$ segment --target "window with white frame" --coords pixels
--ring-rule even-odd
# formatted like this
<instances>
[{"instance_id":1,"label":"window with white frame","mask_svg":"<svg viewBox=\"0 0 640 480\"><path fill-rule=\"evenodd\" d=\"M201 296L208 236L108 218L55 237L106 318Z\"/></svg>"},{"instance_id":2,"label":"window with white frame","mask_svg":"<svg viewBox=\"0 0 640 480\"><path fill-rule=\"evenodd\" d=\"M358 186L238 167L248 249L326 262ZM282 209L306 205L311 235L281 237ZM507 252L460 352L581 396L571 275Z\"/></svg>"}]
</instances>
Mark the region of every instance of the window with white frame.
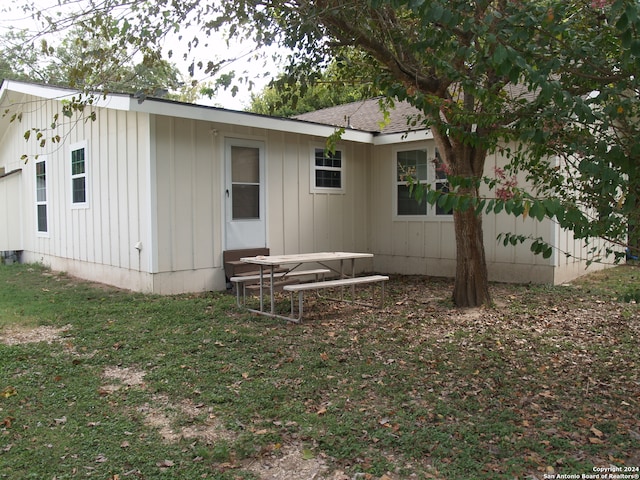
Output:
<instances>
[{"instance_id":1,"label":"window with white frame","mask_svg":"<svg viewBox=\"0 0 640 480\"><path fill-rule=\"evenodd\" d=\"M88 170L86 148L86 143L71 145L71 171L72 205L75 206L86 206L88 199L88 181L87 174Z\"/></svg>"},{"instance_id":2,"label":"window with white frame","mask_svg":"<svg viewBox=\"0 0 640 480\"><path fill-rule=\"evenodd\" d=\"M396 155L397 210L396 212L398 216L427 215L427 204L424 197L419 203L411 193L410 182L419 183L425 186L428 182L428 158L426 149L421 149L417 150L398 151Z\"/></svg>"},{"instance_id":3,"label":"window with white frame","mask_svg":"<svg viewBox=\"0 0 640 480\"><path fill-rule=\"evenodd\" d=\"M36 209L37 231L39 234L48 233L48 214L47 191L47 181L46 160L40 160L35 163L36 198Z\"/></svg>"},{"instance_id":4,"label":"window with white frame","mask_svg":"<svg viewBox=\"0 0 640 480\"><path fill-rule=\"evenodd\" d=\"M312 165L312 189L326 191L342 192L344 188L344 164L341 150L335 150L333 153L323 148L315 147L313 152Z\"/></svg>"},{"instance_id":5,"label":"window with white frame","mask_svg":"<svg viewBox=\"0 0 640 480\"><path fill-rule=\"evenodd\" d=\"M429 187L444 192L448 192L449 185L447 179L446 169L436 148L435 153L435 158L430 159L426 148L422 149L396 151L396 216L406 216L451 215L451 211L444 209L438 205L432 207L427 204L425 195L419 203L411 189L411 185L420 184L425 188Z\"/></svg>"}]
</instances>

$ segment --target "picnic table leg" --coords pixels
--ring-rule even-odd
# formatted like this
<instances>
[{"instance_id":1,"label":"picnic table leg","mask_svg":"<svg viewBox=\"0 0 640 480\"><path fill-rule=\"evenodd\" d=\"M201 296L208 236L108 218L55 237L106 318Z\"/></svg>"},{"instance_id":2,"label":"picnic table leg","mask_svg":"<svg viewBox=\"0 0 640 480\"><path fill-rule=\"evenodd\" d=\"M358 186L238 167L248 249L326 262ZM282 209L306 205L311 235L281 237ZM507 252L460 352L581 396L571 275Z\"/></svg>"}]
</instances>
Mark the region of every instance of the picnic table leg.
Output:
<instances>
[{"instance_id":1,"label":"picnic table leg","mask_svg":"<svg viewBox=\"0 0 640 480\"><path fill-rule=\"evenodd\" d=\"M290 315L292 319L294 315L294 294L292 291L290 294Z\"/></svg>"},{"instance_id":2,"label":"picnic table leg","mask_svg":"<svg viewBox=\"0 0 640 480\"><path fill-rule=\"evenodd\" d=\"M344 267L344 261L342 258L340 261L340 279L345 278ZM341 293L340 296L340 300L343 301L344 301L344 288L342 285L340 288Z\"/></svg>"},{"instance_id":3,"label":"picnic table leg","mask_svg":"<svg viewBox=\"0 0 640 480\"><path fill-rule=\"evenodd\" d=\"M271 314L275 314L274 295L274 271L275 267L271 265L270 276L270 296Z\"/></svg>"},{"instance_id":4,"label":"picnic table leg","mask_svg":"<svg viewBox=\"0 0 640 480\"><path fill-rule=\"evenodd\" d=\"M303 312L303 291L298 291L298 316L296 320L295 314L294 299L294 292L291 292L290 297L290 302L291 306L290 313L290 320L299 322L302 318Z\"/></svg>"},{"instance_id":5,"label":"picnic table leg","mask_svg":"<svg viewBox=\"0 0 640 480\"><path fill-rule=\"evenodd\" d=\"M298 292L299 296L298 300L299 300L298 316L298 320L301 321L303 314L303 292L302 290Z\"/></svg>"},{"instance_id":6,"label":"picnic table leg","mask_svg":"<svg viewBox=\"0 0 640 480\"><path fill-rule=\"evenodd\" d=\"M351 278L354 278L355 276L355 259L351 259ZM351 286L351 298L355 303L355 284Z\"/></svg>"},{"instance_id":7,"label":"picnic table leg","mask_svg":"<svg viewBox=\"0 0 640 480\"><path fill-rule=\"evenodd\" d=\"M264 266L260 264L260 284L259 288L260 298L260 311L263 312L264 310L264 299L263 295L264 279Z\"/></svg>"},{"instance_id":8,"label":"picnic table leg","mask_svg":"<svg viewBox=\"0 0 640 480\"><path fill-rule=\"evenodd\" d=\"M235 283L236 295L236 300L237 306L242 308L246 306L246 282L233 282ZM242 293L241 295L240 289L242 289Z\"/></svg>"}]
</instances>

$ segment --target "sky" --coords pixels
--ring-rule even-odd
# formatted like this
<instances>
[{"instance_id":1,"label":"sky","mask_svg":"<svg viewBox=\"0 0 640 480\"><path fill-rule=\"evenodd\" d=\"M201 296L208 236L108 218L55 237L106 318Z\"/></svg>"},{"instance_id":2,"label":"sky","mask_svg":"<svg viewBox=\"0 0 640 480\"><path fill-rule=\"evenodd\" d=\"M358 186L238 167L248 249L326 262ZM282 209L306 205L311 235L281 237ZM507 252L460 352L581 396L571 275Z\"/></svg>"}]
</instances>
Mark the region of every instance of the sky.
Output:
<instances>
[{"instance_id":1,"label":"sky","mask_svg":"<svg viewBox=\"0 0 640 480\"><path fill-rule=\"evenodd\" d=\"M207 49L201 48L195 51L196 57L205 61L216 59L211 57L213 52L225 55L240 58L221 72L228 73L235 70L239 76L241 72L246 72L254 84L251 92L244 83L238 83L238 91L236 96L232 95L231 91L220 91L217 96L211 99L203 98L198 103L213 105L236 110L242 110L249 106L252 93L257 94L264 88L272 77L264 77L264 72L269 72L275 75L280 68L273 62L265 66L262 60L255 60L251 52L255 49L254 45L248 42L241 44L237 43L227 46L223 39L210 38L208 44L215 46ZM33 29L37 24L22 12L22 6L33 3L43 9L51 8L58 12L58 0L0 0L1 4L0 9L10 9L10 11L0 13L0 33L4 33L9 27ZM169 60L175 64L187 79L189 62L182 60L187 47L181 48L181 44L185 44L186 40L181 41L176 37L170 37L166 42L174 51L173 57ZM206 80L205 75L196 73L194 78L199 81ZM193 36L190 32L184 32L183 36L189 39ZM86 0L77 0L81 2Z\"/></svg>"}]
</instances>

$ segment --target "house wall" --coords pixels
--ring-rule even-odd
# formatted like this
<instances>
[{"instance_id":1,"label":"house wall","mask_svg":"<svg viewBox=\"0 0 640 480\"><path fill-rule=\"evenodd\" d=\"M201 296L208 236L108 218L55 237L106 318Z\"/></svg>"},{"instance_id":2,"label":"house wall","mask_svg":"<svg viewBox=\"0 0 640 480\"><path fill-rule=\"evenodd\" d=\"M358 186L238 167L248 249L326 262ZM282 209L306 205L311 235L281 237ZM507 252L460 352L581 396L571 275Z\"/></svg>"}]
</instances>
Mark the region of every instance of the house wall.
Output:
<instances>
[{"instance_id":1,"label":"house wall","mask_svg":"<svg viewBox=\"0 0 640 480\"><path fill-rule=\"evenodd\" d=\"M598 249L603 253L605 248L609 248L613 251L619 250L623 250L621 247L613 245L601 239L592 239L587 246L583 241L575 239L572 231L561 229L558 225L554 225L555 241L557 248L554 253L554 263L556 267L554 274L554 284L560 284L570 281L582 275L614 266L614 257L604 258L602 262L594 261L588 264L588 259L593 259L594 255L591 251L593 248Z\"/></svg>"},{"instance_id":2,"label":"house wall","mask_svg":"<svg viewBox=\"0 0 640 480\"><path fill-rule=\"evenodd\" d=\"M0 252L23 250L22 200L22 171L18 170L14 173L8 174L0 177Z\"/></svg>"},{"instance_id":3,"label":"house wall","mask_svg":"<svg viewBox=\"0 0 640 480\"><path fill-rule=\"evenodd\" d=\"M21 123L1 120L0 165L6 172L19 171L0 178L0 234L0 250L23 250L23 261L40 262L81 277L141 291L165 294L196 291L223 290L226 286L222 262L224 243L225 139L249 139L264 142L266 167L267 245L273 254L344 250L374 253L374 260L358 264L361 269L390 273L450 276L455 274L455 239L452 217L428 216L420 218L399 217L394 213L395 179L395 153L397 149L427 148L431 157L435 147L432 140L402 141L400 145L377 145L344 140L337 146L343 153L343 192L318 192L311 187L312 151L326 144L323 137L224 123L215 119L224 112L206 111L209 121L96 107L96 120L63 117L60 102L25 96L5 102L22 115ZM551 222L494 214L484 216L484 239L490 278L495 281L551 283L566 281L584 273L585 262L579 259L585 246ZM79 209L71 204L70 145L86 144L88 171L88 203ZM532 254L528 244L506 247L495 239L502 231L542 238L575 255L569 258L557 252L549 260ZM35 156L47 162L48 233L36 232ZM34 141L24 142L24 131L36 131L50 124L55 114L65 119L58 131L61 143L48 140L43 148ZM495 167L504 165L505 159L496 153L487 159L485 175L493 176ZM20 158L24 153L30 157L26 163Z\"/></svg>"},{"instance_id":4,"label":"house wall","mask_svg":"<svg viewBox=\"0 0 640 480\"><path fill-rule=\"evenodd\" d=\"M41 262L59 270L88 279L142 291L151 291L151 255L149 184L150 160L148 115L98 108L95 122L83 116L68 118L62 116L61 102L25 96L15 103L15 109L22 112L22 122L9 124L0 152L0 164L7 165L7 169L22 168L21 187L23 238L23 262ZM71 170L70 145L82 143L86 144L87 182L88 200L86 206L78 208L71 204ZM44 159L47 163L48 233L37 233L35 198L35 163ZM46 130L56 113L64 120L54 133L60 135L61 143L52 142L50 137L43 148L33 139L25 143L24 132L32 128L43 129L48 137L52 132ZM20 161L21 154L29 154L27 163Z\"/></svg>"},{"instance_id":5,"label":"house wall","mask_svg":"<svg viewBox=\"0 0 640 480\"><path fill-rule=\"evenodd\" d=\"M152 122L156 161L152 177L156 186L152 194L156 208L154 216L154 230L157 241L157 247L154 253L154 292L159 293L175 293L189 291L223 290L225 286L221 257L222 219L221 191L223 178L222 150L219 137L212 126L207 122L163 116L154 116Z\"/></svg>"},{"instance_id":6,"label":"house wall","mask_svg":"<svg viewBox=\"0 0 640 480\"><path fill-rule=\"evenodd\" d=\"M427 148L429 158L433 158L435 149L434 140L426 139L422 141L408 142L399 146L384 145L375 147L372 174L372 188L369 202L371 206L371 250L375 255L375 269L381 272L451 277L455 275L456 253L454 225L452 216L433 216L401 218L395 215L393 199L396 194L395 153L398 148L405 150ZM483 229L485 250L489 276L492 281L548 283L554 282L554 259L546 259L531 252L528 243L506 247L496 239L500 233L507 232L551 240L554 230L550 221L539 222L531 218L517 218L503 213L497 215L491 214L483 216ZM505 164L505 159L494 153L487 158L485 172L486 176L494 176L495 168ZM524 180L519 178L519 184L523 186Z\"/></svg>"},{"instance_id":7,"label":"house wall","mask_svg":"<svg viewBox=\"0 0 640 480\"><path fill-rule=\"evenodd\" d=\"M613 256L602 258L602 261L596 261L598 256L604 253L608 249L612 251L623 251L622 247L610 243L602 239L590 239L588 244L581 240L575 238L572 230L564 230L554 223L554 244L557 248L554 252L554 263L557 267L555 271L555 284L564 283L587 273L599 270L613 266L615 260ZM556 166L561 167L570 172L574 168L570 165L562 164L563 160L556 159ZM587 262L592 259L591 263Z\"/></svg>"},{"instance_id":8,"label":"house wall","mask_svg":"<svg viewBox=\"0 0 640 480\"><path fill-rule=\"evenodd\" d=\"M157 191L153 194L157 204L157 215L154 221L158 239L153 289L158 293L174 293L181 291L223 290L226 286L222 258L224 247L224 199L225 139L248 139L264 142L266 167L267 245L273 254L345 250L368 251L366 199L368 176L366 166L370 159L370 146L346 143L338 147L343 150L345 190L339 194L311 192L311 154L315 146L324 144L325 140L304 135L197 120L182 119L158 115L152 120L157 160L153 176L157 183ZM360 266L365 269L372 265L362 262Z\"/></svg>"},{"instance_id":9,"label":"house wall","mask_svg":"<svg viewBox=\"0 0 640 480\"><path fill-rule=\"evenodd\" d=\"M342 193L315 192L311 184L312 153L316 147L325 147L326 139L318 137L310 137L285 133L271 132L267 137L268 204L269 226L268 234L269 246L273 254L287 254L324 251L369 251L368 207L367 202L369 174L368 169L371 159L370 146L347 142L338 144L337 149L342 151L344 168L343 173L344 188ZM371 265L361 265L365 269Z\"/></svg>"}]
</instances>

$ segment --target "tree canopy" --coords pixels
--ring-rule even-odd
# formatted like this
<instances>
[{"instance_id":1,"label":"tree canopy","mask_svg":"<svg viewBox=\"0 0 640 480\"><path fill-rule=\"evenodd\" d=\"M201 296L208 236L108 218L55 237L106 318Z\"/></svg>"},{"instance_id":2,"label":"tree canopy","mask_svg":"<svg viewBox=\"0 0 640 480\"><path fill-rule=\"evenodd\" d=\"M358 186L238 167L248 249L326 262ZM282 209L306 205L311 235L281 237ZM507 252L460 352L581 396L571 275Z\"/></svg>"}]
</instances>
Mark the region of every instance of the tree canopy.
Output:
<instances>
[{"instance_id":1,"label":"tree canopy","mask_svg":"<svg viewBox=\"0 0 640 480\"><path fill-rule=\"evenodd\" d=\"M556 50L548 52L571 66L564 77L557 78L561 88L545 95L551 99L545 104L540 103L536 120L522 118L518 124L529 141L526 148L514 155L513 168L526 171L538 197L547 201L534 203L539 212L556 218L560 225L573 231L576 237L581 239L604 238L616 245L629 248L628 254L637 257L640 252L640 173L637 167L640 163L640 40L640 4L636 1L594 1L589 5L595 14L576 23L567 40L556 45ZM600 260L611 253L593 247L590 260ZM558 159L555 165L542 160L549 157ZM623 249L615 253L620 260ZM522 201L522 194L514 200Z\"/></svg>"},{"instance_id":2,"label":"tree canopy","mask_svg":"<svg viewBox=\"0 0 640 480\"><path fill-rule=\"evenodd\" d=\"M361 100L381 95L382 91L376 90L371 79L374 73L371 69L362 69L362 64L366 65L366 61L362 53L351 49L347 49L335 56L324 70L317 72L304 72L304 76L296 78L284 73L276 78L258 94L251 94L251 103L248 110L254 113L286 117Z\"/></svg>"},{"instance_id":3,"label":"tree canopy","mask_svg":"<svg viewBox=\"0 0 640 480\"><path fill-rule=\"evenodd\" d=\"M454 187L444 198L454 208L457 266L453 300L459 306L473 306L490 302L482 229L482 211L503 208L520 215L534 208L536 218L552 216L584 237L601 233L596 219L621 218L617 225L625 225L625 216L637 201L634 171L637 152L639 21L638 0L538 0L530 3L517 0L356 0L346 3L336 0L292 0L276 3L264 0L232 0L225 2L193 2L102 0L88 3L86 10L75 15L84 30L116 47L137 52L149 66L162 59L163 41L170 32L192 48L205 43L212 33L222 31L231 39L246 39L265 46L277 44L289 48L284 79L310 79L310 84L338 53L348 48L360 53L360 68L368 73L371 85L390 99L406 100L422 112L422 124L430 128ZM491 181L498 198L482 199L480 193L487 153L515 141L523 148L512 152L514 169L526 169L536 187L534 194L504 195L517 189L498 178ZM209 59L192 61L191 69L214 75L226 61L213 56ZM58 18L34 13L35 18L44 19L49 30L65 24ZM548 162L549 153L564 159L569 171ZM93 63L83 59L79 72L90 72ZM584 207L599 210L597 216L589 216ZM198 30L193 37L184 33L189 27ZM596 205L588 203L589 196L600 198ZM427 195L430 201L444 201L436 195ZM76 1L61 0L63 6ZM618 235L613 227L607 233Z\"/></svg>"},{"instance_id":4,"label":"tree canopy","mask_svg":"<svg viewBox=\"0 0 640 480\"><path fill-rule=\"evenodd\" d=\"M32 66L37 64L38 57L35 51L24 47L30 42L26 31L22 30L9 30L0 37L0 78L19 80L44 81L41 77L35 74Z\"/></svg>"},{"instance_id":5,"label":"tree canopy","mask_svg":"<svg viewBox=\"0 0 640 480\"><path fill-rule=\"evenodd\" d=\"M0 78L27 80L54 85L94 91L137 92L159 96L166 96L173 91L173 98L180 99L184 86L180 73L175 65L162 58L138 58L129 50L116 43L97 35L89 35L81 25L71 27L59 43L53 44L44 37L37 41L25 30L10 30L0 37ZM104 20L116 26L116 19Z\"/></svg>"}]
</instances>

